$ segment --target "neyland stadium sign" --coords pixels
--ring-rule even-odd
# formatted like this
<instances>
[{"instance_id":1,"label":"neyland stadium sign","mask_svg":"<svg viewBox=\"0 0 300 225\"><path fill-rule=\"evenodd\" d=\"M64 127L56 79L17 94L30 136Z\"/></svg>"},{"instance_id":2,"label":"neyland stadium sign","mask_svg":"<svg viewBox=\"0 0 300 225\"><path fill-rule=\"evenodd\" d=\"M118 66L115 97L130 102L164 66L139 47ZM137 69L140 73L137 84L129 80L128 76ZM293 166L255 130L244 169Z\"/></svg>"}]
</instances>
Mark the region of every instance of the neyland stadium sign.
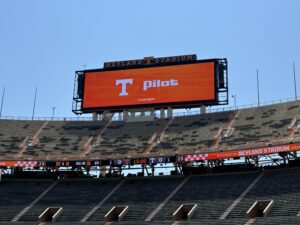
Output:
<instances>
[{"instance_id":1,"label":"neyland stadium sign","mask_svg":"<svg viewBox=\"0 0 300 225\"><path fill-rule=\"evenodd\" d=\"M144 57L144 59L130 60L125 61L105 62L104 65L104 69L109 69L124 68L140 66L158 65L169 64L174 64L179 63L192 62L197 60L197 58L196 54L191 54L193 55L186 55L167 57L156 58L152 57Z\"/></svg>"},{"instance_id":2,"label":"neyland stadium sign","mask_svg":"<svg viewBox=\"0 0 300 225\"><path fill-rule=\"evenodd\" d=\"M275 146L249 149L241 150L234 150L226 151L214 152L203 154L196 154L186 155L184 156L184 160L185 162L201 160L213 160L224 159L235 158L244 157L257 156L287 152L298 151L300 148L300 143L295 143L291 144L287 144Z\"/></svg>"}]
</instances>

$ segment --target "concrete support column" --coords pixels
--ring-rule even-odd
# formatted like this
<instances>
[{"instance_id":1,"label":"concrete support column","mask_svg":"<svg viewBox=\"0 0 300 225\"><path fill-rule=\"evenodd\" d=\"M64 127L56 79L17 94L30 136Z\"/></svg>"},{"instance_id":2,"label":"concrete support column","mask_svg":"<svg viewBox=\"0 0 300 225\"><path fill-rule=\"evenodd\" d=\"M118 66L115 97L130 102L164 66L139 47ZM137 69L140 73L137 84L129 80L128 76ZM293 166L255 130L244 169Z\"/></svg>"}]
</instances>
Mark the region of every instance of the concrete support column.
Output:
<instances>
[{"instance_id":1,"label":"concrete support column","mask_svg":"<svg viewBox=\"0 0 300 225\"><path fill-rule=\"evenodd\" d=\"M110 119L110 112L108 111L104 111L102 115L103 116L102 120L105 121L109 121Z\"/></svg>"},{"instance_id":2,"label":"concrete support column","mask_svg":"<svg viewBox=\"0 0 300 225\"><path fill-rule=\"evenodd\" d=\"M100 173L102 176L103 177L107 176L106 175L106 170L107 170L106 166L100 166Z\"/></svg>"},{"instance_id":3,"label":"concrete support column","mask_svg":"<svg viewBox=\"0 0 300 225\"><path fill-rule=\"evenodd\" d=\"M206 112L206 106L204 105L203 104L200 108L200 112L201 114L205 114Z\"/></svg>"},{"instance_id":4,"label":"concrete support column","mask_svg":"<svg viewBox=\"0 0 300 225\"><path fill-rule=\"evenodd\" d=\"M150 116L153 118L155 118L156 117L155 112L155 110L151 110L150 112Z\"/></svg>"},{"instance_id":5,"label":"concrete support column","mask_svg":"<svg viewBox=\"0 0 300 225\"><path fill-rule=\"evenodd\" d=\"M173 109L170 107L168 107L167 113L167 117L170 118L174 117L173 116Z\"/></svg>"},{"instance_id":6,"label":"concrete support column","mask_svg":"<svg viewBox=\"0 0 300 225\"><path fill-rule=\"evenodd\" d=\"M165 113L164 109L160 109L160 118L163 119L165 118Z\"/></svg>"},{"instance_id":7,"label":"concrete support column","mask_svg":"<svg viewBox=\"0 0 300 225\"><path fill-rule=\"evenodd\" d=\"M128 112L129 111L125 110L123 112L123 120L126 121L128 117Z\"/></svg>"},{"instance_id":8,"label":"concrete support column","mask_svg":"<svg viewBox=\"0 0 300 225\"><path fill-rule=\"evenodd\" d=\"M135 112L130 112L130 117L133 118L135 117Z\"/></svg>"},{"instance_id":9,"label":"concrete support column","mask_svg":"<svg viewBox=\"0 0 300 225\"><path fill-rule=\"evenodd\" d=\"M92 115L92 119L93 121L97 121L98 119L98 113L94 112Z\"/></svg>"}]
</instances>

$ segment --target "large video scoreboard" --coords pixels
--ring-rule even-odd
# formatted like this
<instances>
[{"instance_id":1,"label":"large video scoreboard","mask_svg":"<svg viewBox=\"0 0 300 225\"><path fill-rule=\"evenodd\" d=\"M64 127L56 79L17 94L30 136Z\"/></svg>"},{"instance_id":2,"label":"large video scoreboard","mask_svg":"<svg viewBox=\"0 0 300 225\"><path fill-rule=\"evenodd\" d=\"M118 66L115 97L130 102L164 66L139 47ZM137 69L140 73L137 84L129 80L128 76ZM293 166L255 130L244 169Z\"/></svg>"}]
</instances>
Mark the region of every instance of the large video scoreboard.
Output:
<instances>
[{"instance_id":1,"label":"large video scoreboard","mask_svg":"<svg viewBox=\"0 0 300 225\"><path fill-rule=\"evenodd\" d=\"M124 109L152 107L154 108L171 107L175 108L193 106L227 104L228 100L227 83L227 59L196 60L195 54L188 56L177 56L175 61L173 56L168 62L167 57L163 60L156 60L162 58L152 58L152 64L148 57L144 61L138 60L135 64L133 60L129 61L106 63L103 69L76 71L75 82L75 87L73 101L73 112L78 113L87 113L107 110L112 111L119 111Z\"/></svg>"}]
</instances>

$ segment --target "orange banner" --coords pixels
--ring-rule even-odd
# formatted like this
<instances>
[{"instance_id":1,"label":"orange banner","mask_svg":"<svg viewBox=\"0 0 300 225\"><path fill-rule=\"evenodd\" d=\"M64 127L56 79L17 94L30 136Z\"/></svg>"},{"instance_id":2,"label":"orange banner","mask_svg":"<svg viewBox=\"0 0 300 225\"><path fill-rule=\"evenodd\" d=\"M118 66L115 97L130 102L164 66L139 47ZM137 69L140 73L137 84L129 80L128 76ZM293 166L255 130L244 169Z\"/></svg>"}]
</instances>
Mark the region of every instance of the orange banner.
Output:
<instances>
[{"instance_id":1,"label":"orange banner","mask_svg":"<svg viewBox=\"0 0 300 225\"><path fill-rule=\"evenodd\" d=\"M110 71L93 71L85 73L83 104L83 108L93 108L126 106L154 104L171 103L215 100L215 70L214 62L201 62L190 64L154 67L135 69L118 70Z\"/></svg>"},{"instance_id":2,"label":"orange banner","mask_svg":"<svg viewBox=\"0 0 300 225\"><path fill-rule=\"evenodd\" d=\"M217 152L200 154L185 155L184 157L184 161L208 160L224 159L229 158L245 157L271 154L283 152L297 151L300 150L300 143L296 143L294 144L281 145L269 147L255 148L244 150L234 150L221 152Z\"/></svg>"},{"instance_id":3,"label":"orange banner","mask_svg":"<svg viewBox=\"0 0 300 225\"><path fill-rule=\"evenodd\" d=\"M0 161L0 166L7 167L34 167L39 165L40 164L36 161Z\"/></svg>"}]
</instances>

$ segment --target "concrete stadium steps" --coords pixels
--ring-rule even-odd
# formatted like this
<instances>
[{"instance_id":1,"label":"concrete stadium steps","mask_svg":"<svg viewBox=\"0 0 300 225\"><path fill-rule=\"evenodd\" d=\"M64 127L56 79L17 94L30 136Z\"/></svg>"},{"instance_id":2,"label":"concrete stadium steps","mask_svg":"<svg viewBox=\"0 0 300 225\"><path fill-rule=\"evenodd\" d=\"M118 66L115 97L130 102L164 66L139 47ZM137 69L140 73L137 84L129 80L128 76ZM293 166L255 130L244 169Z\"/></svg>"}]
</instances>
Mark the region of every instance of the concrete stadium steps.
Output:
<instances>
[{"instance_id":1,"label":"concrete stadium steps","mask_svg":"<svg viewBox=\"0 0 300 225\"><path fill-rule=\"evenodd\" d=\"M101 152L105 151L112 152L114 151L125 152L132 150L138 151L139 152L143 152L147 149L148 141L155 133L159 133L163 128L166 124L168 120L161 119L156 121L140 122L117 122L113 121L107 128L105 132L102 134L100 146L94 147L92 151L95 152Z\"/></svg>"},{"instance_id":2,"label":"concrete stadium steps","mask_svg":"<svg viewBox=\"0 0 300 225\"><path fill-rule=\"evenodd\" d=\"M229 121L230 117L233 113L231 110L226 112L216 113L197 115L181 117L176 117L166 130L164 140L158 145L153 149L156 150L162 148L171 149L194 149L207 148L211 147L214 142L214 137L219 129L223 125Z\"/></svg>"},{"instance_id":3,"label":"concrete stadium steps","mask_svg":"<svg viewBox=\"0 0 300 225\"><path fill-rule=\"evenodd\" d=\"M181 188L149 223L145 220L149 215L182 181L184 177L164 177L126 178L124 182L90 218L87 222L80 222L84 216L104 198L116 185L120 183L120 179L96 179L64 180L59 182L39 201L21 217L20 222L16 223L10 222L23 208L27 206L49 186L54 181L10 180L4 179L0 186L0 224L18 224L22 225L35 224L40 213L50 206L59 206L64 208L57 222L50 224L103 224L105 215L114 205L129 205L129 210L120 222L113 222L113 224L126 225L141 224L171 224L174 211L183 203L197 203L198 207L189 221L181 221L175 224L203 224L207 225L238 224L243 224L247 223L246 212L255 200L274 199L275 205L265 218L255 218L252 224L263 225L292 225L299 224L300 218L296 216L300 210L300 168L269 171L265 171L264 175L224 220L218 218L228 207L247 187L257 176L256 172L247 173L215 175L205 175L191 176Z\"/></svg>"},{"instance_id":4,"label":"concrete stadium steps","mask_svg":"<svg viewBox=\"0 0 300 225\"><path fill-rule=\"evenodd\" d=\"M255 220L252 224L253 225L299 225L300 223L300 217L276 217L272 218L260 218ZM239 220L235 219L231 219L221 220L212 219L210 220L197 220L181 221L176 224L181 225L242 225L246 223L246 219ZM112 222L111 225L167 225L171 225L172 222L168 221L150 222L140 222L132 221L128 222L124 221L120 221L116 222ZM50 222L44 224L46 225L50 224L57 225L95 225L104 224L102 223L89 221L84 223L80 222ZM31 225L36 224L38 223L28 222L0 222L0 225L9 225L7 224L16 225Z\"/></svg>"},{"instance_id":5,"label":"concrete stadium steps","mask_svg":"<svg viewBox=\"0 0 300 225\"><path fill-rule=\"evenodd\" d=\"M258 108L253 108L240 110L239 116L233 126L234 130L230 136L222 139L222 144L225 144L229 146L241 145L250 142L261 142L263 145L273 139L286 138L290 135L289 134L288 127L295 116L300 114L300 106L299 101L287 102L289 103L270 105L266 106L262 106Z\"/></svg>"},{"instance_id":6,"label":"concrete stadium steps","mask_svg":"<svg viewBox=\"0 0 300 225\"><path fill-rule=\"evenodd\" d=\"M100 222L86 222L84 223L80 222L76 222L72 221L74 222L47 222L43 224L48 225L52 225L50 224L55 225L85 225L83 224L90 225L99 225L99 223ZM33 222L0 222L0 225L38 225L37 221ZM101 222L100 224L101 225Z\"/></svg>"},{"instance_id":7,"label":"concrete stadium steps","mask_svg":"<svg viewBox=\"0 0 300 225\"><path fill-rule=\"evenodd\" d=\"M3 180L0 185L0 221L10 221L24 208L29 204L45 190L51 183L51 181L29 181Z\"/></svg>"},{"instance_id":8,"label":"concrete stadium steps","mask_svg":"<svg viewBox=\"0 0 300 225\"><path fill-rule=\"evenodd\" d=\"M39 144L32 149L32 152L37 152L39 151L47 155L53 155L60 154L65 155L77 153L78 154L82 151L84 143L92 136L97 136L100 131L102 130L106 123L102 121L93 122L89 121L49 121L47 126L43 128L39 138Z\"/></svg>"},{"instance_id":9,"label":"concrete stadium steps","mask_svg":"<svg viewBox=\"0 0 300 225\"><path fill-rule=\"evenodd\" d=\"M153 219L154 221L161 220L172 220L172 215L179 206L184 203L197 203L198 205L192 217L194 219L200 220L203 219L218 219L222 214L230 205L247 187L255 178L257 175L257 173L251 173L247 174L223 175L195 176L190 178L188 182L182 187L170 201Z\"/></svg>"},{"instance_id":10,"label":"concrete stadium steps","mask_svg":"<svg viewBox=\"0 0 300 225\"><path fill-rule=\"evenodd\" d=\"M129 209L123 219L125 221L144 221L149 214L156 208L158 204L164 200L176 187L183 179L183 177L174 178L153 178L147 179L143 178L139 179L129 179L115 192L113 196L106 201L103 206L96 211L90 218L89 221L104 221L104 215L115 205L129 205Z\"/></svg>"},{"instance_id":11,"label":"concrete stadium steps","mask_svg":"<svg viewBox=\"0 0 300 225\"><path fill-rule=\"evenodd\" d=\"M96 180L88 180L61 181L35 205L22 217L21 217L20 221L36 221L39 215L48 207L63 207L63 210L61 214L58 219L58 221L80 221L99 201L107 195L110 191L119 181L118 179L107 181L103 181L94 179Z\"/></svg>"},{"instance_id":12,"label":"concrete stadium steps","mask_svg":"<svg viewBox=\"0 0 300 225\"><path fill-rule=\"evenodd\" d=\"M277 217L273 217L257 218L255 219L254 223L251 224L253 225L299 225L300 223L300 217L292 216L275 216Z\"/></svg>"},{"instance_id":13,"label":"concrete stadium steps","mask_svg":"<svg viewBox=\"0 0 300 225\"><path fill-rule=\"evenodd\" d=\"M204 219L198 220L190 219L192 220L182 221L181 221L176 224L181 225L241 225L245 224L247 220L245 219L227 219L223 220L219 219Z\"/></svg>"},{"instance_id":14,"label":"concrete stadium steps","mask_svg":"<svg viewBox=\"0 0 300 225\"><path fill-rule=\"evenodd\" d=\"M21 121L15 120L0 120L0 153L17 153L19 148L19 144L28 136L28 137L32 137L34 134L39 128L43 123L42 121L25 121L19 120Z\"/></svg>"},{"instance_id":15,"label":"concrete stadium steps","mask_svg":"<svg viewBox=\"0 0 300 225\"><path fill-rule=\"evenodd\" d=\"M271 171L265 174L262 178L256 185L234 209L228 216L228 218L245 218L247 210L249 209L256 200L260 200L273 199L275 204L266 217L289 216L296 216L300 209L300 169L290 169L292 170L280 171Z\"/></svg>"},{"instance_id":16,"label":"concrete stadium steps","mask_svg":"<svg viewBox=\"0 0 300 225\"><path fill-rule=\"evenodd\" d=\"M137 221L115 221L117 222L112 222L111 225L169 225L171 224L170 221L165 221L153 222Z\"/></svg>"}]
</instances>

